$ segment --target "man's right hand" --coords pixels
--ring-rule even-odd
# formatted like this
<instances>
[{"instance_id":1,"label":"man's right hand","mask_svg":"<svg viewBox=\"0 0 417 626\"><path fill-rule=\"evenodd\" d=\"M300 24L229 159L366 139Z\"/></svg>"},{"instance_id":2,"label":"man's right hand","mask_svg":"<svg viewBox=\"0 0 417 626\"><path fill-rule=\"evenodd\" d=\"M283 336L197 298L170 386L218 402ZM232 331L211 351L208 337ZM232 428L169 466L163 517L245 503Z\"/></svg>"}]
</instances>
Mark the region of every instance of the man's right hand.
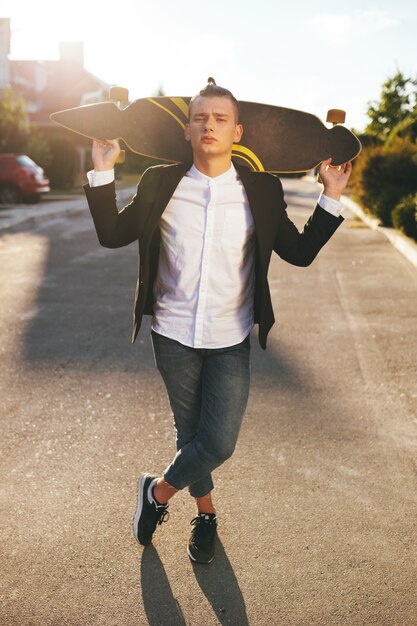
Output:
<instances>
[{"instance_id":1,"label":"man's right hand","mask_svg":"<svg viewBox=\"0 0 417 626\"><path fill-rule=\"evenodd\" d=\"M101 142L93 140L92 158L95 171L103 171L112 170L120 153L120 148L118 140L108 140L105 142Z\"/></svg>"}]
</instances>

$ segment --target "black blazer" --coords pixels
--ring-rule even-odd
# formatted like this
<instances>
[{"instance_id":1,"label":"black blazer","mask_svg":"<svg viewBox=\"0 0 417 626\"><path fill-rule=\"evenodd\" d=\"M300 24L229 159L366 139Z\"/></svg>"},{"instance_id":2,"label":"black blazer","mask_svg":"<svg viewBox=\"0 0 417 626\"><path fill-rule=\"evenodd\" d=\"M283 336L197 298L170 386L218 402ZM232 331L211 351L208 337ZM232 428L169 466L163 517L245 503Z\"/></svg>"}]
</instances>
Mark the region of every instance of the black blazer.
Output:
<instances>
[{"instance_id":1,"label":"black blazer","mask_svg":"<svg viewBox=\"0 0 417 626\"><path fill-rule=\"evenodd\" d=\"M86 185L85 191L100 243L105 247L116 248L127 245L137 240L139 244L139 272L136 291L132 340L134 343L140 327L143 314L153 315L153 284L157 273L160 241L159 220L181 179L190 167L189 163L150 167L143 175L132 200L121 212L117 210L114 183L93 188ZM254 222L256 242L255 255L255 283L254 320L259 326L259 343L265 350L268 332L275 322L267 277L272 250L289 263L304 267L311 263L321 248L329 239L343 221L342 217L336 218L317 205L301 234L287 215L281 182L275 175L253 171L234 163L246 191Z\"/></svg>"}]
</instances>

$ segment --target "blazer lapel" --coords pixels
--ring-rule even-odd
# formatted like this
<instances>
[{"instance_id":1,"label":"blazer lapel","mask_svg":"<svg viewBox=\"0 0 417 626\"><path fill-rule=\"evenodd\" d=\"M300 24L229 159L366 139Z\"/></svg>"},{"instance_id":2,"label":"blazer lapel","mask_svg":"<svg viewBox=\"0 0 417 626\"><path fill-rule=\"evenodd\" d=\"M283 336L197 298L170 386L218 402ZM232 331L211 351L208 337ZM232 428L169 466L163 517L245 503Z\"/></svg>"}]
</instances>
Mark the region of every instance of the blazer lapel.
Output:
<instances>
[{"instance_id":1,"label":"blazer lapel","mask_svg":"<svg viewBox=\"0 0 417 626\"><path fill-rule=\"evenodd\" d=\"M246 192L251 211L258 243L261 243L260 238L265 227L265 220L263 217L263 208L264 198L263 200L262 186L257 185L258 179L257 174L248 169L247 167L234 163L234 165L238 173Z\"/></svg>"},{"instance_id":2,"label":"blazer lapel","mask_svg":"<svg viewBox=\"0 0 417 626\"><path fill-rule=\"evenodd\" d=\"M274 205L274 200L270 193L267 192L268 187L264 184L258 184L264 182L263 173L253 172L246 167L234 163L246 192L254 222L257 248L259 259L262 265L267 265L273 248L280 207Z\"/></svg>"},{"instance_id":3,"label":"blazer lapel","mask_svg":"<svg viewBox=\"0 0 417 626\"><path fill-rule=\"evenodd\" d=\"M257 183L257 175L246 167L233 162L234 165L238 173L246 192L255 226L257 231L261 224L261 200Z\"/></svg>"},{"instance_id":4,"label":"blazer lapel","mask_svg":"<svg viewBox=\"0 0 417 626\"><path fill-rule=\"evenodd\" d=\"M156 192L150 223L151 232L154 229L161 216L179 183L182 178L191 166L191 163L180 163L170 166L160 168L161 175L159 179L159 186Z\"/></svg>"}]
</instances>

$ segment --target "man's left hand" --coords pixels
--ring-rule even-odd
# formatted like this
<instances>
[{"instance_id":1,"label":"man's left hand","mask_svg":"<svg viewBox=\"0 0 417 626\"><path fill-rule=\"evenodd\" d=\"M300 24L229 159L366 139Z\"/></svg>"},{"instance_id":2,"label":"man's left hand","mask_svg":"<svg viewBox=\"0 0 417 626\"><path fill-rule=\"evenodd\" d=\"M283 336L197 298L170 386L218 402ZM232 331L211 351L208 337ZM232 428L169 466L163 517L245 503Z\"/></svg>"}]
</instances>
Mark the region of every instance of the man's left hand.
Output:
<instances>
[{"instance_id":1,"label":"man's left hand","mask_svg":"<svg viewBox=\"0 0 417 626\"><path fill-rule=\"evenodd\" d=\"M332 159L330 158L321 163L319 172L320 178L324 186L323 194L335 200L339 201L342 194L346 188L352 169L352 165L350 161L337 167L332 167L331 164Z\"/></svg>"}]
</instances>

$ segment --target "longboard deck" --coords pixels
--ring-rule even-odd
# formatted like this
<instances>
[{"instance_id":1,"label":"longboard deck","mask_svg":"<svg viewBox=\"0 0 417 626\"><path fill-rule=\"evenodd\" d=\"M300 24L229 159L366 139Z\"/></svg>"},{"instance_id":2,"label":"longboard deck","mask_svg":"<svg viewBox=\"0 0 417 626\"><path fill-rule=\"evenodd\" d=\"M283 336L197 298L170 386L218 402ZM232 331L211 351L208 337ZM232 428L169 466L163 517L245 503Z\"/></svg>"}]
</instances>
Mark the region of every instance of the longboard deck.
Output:
<instances>
[{"instance_id":1,"label":"longboard deck","mask_svg":"<svg viewBox=\"0 0 417 626\"><path fill-rule=\"evenodd\" d=\"M313 114L289 108L243 101L240 105L241 119L244 129L242 140L233 146L233 158L257 171L280 173L309 171L331 156L333 165L337 166L355 158L361 150L361 144L355 135L345 127L338 125L328 129L319 118ZM138 99L122 110L113 101L83 106L54 113L49 117L55 122L84 136L103 141L110 139L122 139L132 151L141 155L171 162L191 161L192 157L190 144L184 139L184 127L188 120L188 109L189 97L162 97Z\"/></svg>"}]
</instances>

